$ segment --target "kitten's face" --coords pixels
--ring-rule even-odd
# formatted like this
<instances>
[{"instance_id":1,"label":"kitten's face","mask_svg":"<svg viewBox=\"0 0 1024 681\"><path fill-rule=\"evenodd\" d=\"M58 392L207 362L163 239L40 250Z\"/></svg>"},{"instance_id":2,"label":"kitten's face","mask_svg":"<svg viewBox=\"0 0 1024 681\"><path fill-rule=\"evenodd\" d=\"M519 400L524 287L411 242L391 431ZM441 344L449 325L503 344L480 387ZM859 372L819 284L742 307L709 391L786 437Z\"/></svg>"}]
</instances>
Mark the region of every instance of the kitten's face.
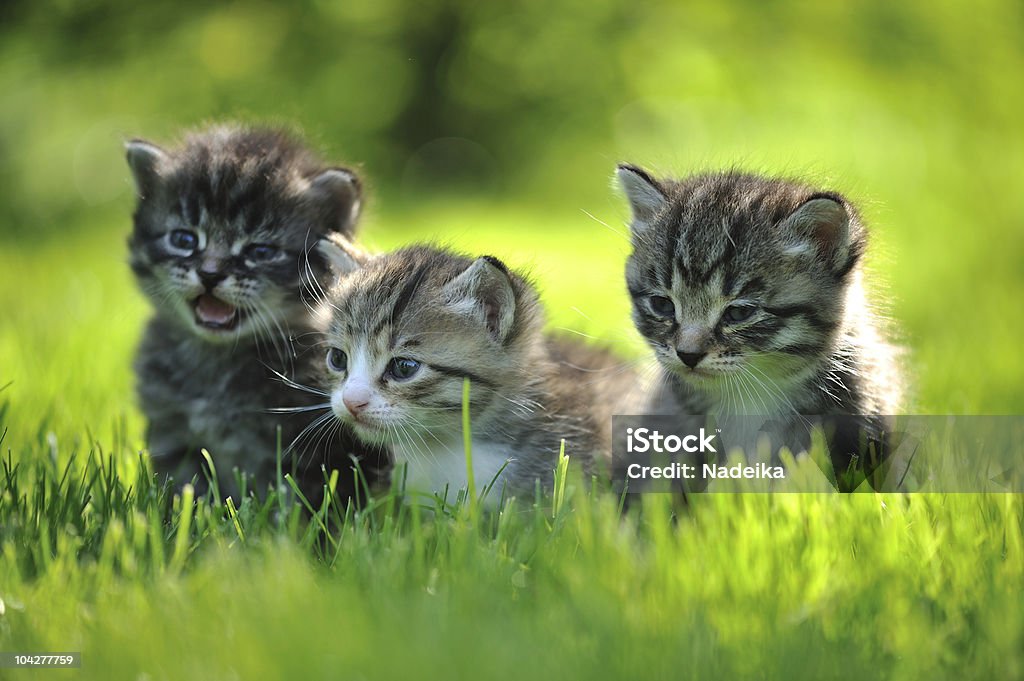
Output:
<instances>
[{"instance_id":1,"label":"kitten's face","mask_svg":"<svg viewBox=\"0 0 1024 681\"><path fill-rule=\"evenodd\" d=\"M325 263L312 249L323 235L343 226L329 218L353 213L359 195L354 177L342 170L328 170L309 178L301 176L303 158L296 149L280 147L284 140L268 137L260 144L240 132L223 132L194 140L185 149L169 153L142 142L131 142L128 152L140 197L130 244L132 266L142 287L161 314L208 341L235 341L240 338L284 336L308 316L302 294L326 273Z\"/></svg>"},{"instance_id":2,"label":"kitten's face","mask_svg":"<svg viewBox=\"0 0 1024 681\"><path fill-rule=\"evenodd\" d=\"M302 249L295 251L273 230L246 230L212 222L193 224L174 212L167 212L160 228L135 242L136 253L148 266L140 278L144 289L158 305L166 306L183 326L193 329L198 335L211 340L229 339L258 333L271 334L275 325L286 325L301 307L297 298Z\"/></svg>"},{"instance_id":3,"label":"kitten's face","mask_svg":"<svg viewBox=\"0 0 1024 681\"><path fill-rule=\"evenodd\" d=\"M471 382L471 413L479 426L491 411L504 407L500 388L521 379L523 346L536 324L531 299L521 282L494 259L481 258L474 261L434 249L412 248L383 256L341 279L328 296L323 384L329 392L335 417L350 425L362 440L373 443L404 444L415 450L457 438L461 432L462 395L464 378Z\"/></svg>"},{"instance_id":4,"label":"kitten's face","mask_svg":"<svg viewBox=\"0 0 1024 681\"><path fill-rule=\"evenodd\" d=\"M842 314L843 298L849 275L863 247L863 236L841 199L786 182L733 173L700 177L681 182L658 182L639 169L623 165L618 175L633 208L632 236L633 250L627 264L627 281L632 300L634 322L664 367L686 382L703 390L763 392L763 387L799 380L815 368L834 338Z\"/></svg>"}]
</instances>

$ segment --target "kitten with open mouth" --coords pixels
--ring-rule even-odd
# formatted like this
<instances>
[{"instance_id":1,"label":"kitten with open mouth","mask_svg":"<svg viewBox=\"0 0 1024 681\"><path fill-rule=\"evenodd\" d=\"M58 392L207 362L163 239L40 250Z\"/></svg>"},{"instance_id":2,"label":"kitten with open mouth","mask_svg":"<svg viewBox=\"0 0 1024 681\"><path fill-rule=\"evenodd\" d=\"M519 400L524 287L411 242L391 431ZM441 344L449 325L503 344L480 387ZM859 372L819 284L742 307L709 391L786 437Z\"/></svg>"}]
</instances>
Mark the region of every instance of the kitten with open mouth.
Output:
<instances>
[{"instance_id":1,"label":"kitten with open mouth","mask_svg":"<svg viewBox=\"0 0 1024 681\"><path fill-rule=\"evenodd\" d=\"M221 330L230 331L235 329L238 325L240 317L244 314L239 308L210 294L202 294L192 302L197 324L211 330Z\"/></svg>"},{"instance_id":2,"label":"kitten with open mouth","mask_svg":"<svg viewBox=\"0 0 1024 681\"><path fill-rule=\"evenodd\" d=\"M341 469L341 495L355 492L351 458L362 461L370 477L387 468L388 457L383 447L359 445L348 430L320 418L317 412L323 396L309 386L313 321L306 305L318 292L329 269L314 245L329 235L344 239L353 233L361 201L361 183L350 169L325 165L290 135L278 130L217 126L189 134L181 146L168 150L138 139L127 144L127 156L139 197L129 244L132 270L154 309L136 359L137 389L148 423L148 444L155 470L172 478L177 488L193 479L201 491L206 485L201 448L212 454L222 491L233 496L241 491L234 483L233 468L251 475L256 490L275 480L279 428L286 473L293 470L305 494L315 503L322 494L324 470Z\"/></svg>"}]
</instances>

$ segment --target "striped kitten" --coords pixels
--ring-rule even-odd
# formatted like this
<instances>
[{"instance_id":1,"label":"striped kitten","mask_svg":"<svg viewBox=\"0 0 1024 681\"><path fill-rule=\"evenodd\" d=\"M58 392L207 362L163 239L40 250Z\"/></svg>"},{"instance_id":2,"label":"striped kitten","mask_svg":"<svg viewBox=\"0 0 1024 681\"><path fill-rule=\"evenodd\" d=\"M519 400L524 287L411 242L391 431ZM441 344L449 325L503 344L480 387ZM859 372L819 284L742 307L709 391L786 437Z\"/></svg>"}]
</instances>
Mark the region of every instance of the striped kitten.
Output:
<instances>
[{"instance_id":1,"label":"striped kitten","mask_svg":"<svg viewBox=\"0 0 1024 681\"><path fill-rule=\"evenodd\" d=\"M334 415L365 441L393 447L396 461L407 464L407 488L422 491L453 492L467 484L461 421L463 380L469 378L474 479L481 488L501 473L495 489L486 499L492 507L499 502L502 490L531 496L536 482L550 490L562 438L566 439L566 453L587 472L593 472L609 455L611 405L603 396L633 381L610 356L601 351L543 335L543 314L536 291L526 280L493 257L467 258L439 248L416 246L375 258L363 266L339 248L324 244L320 247L330 253L338 272L347 273L329 292L324 325L329 349L325 354L323 384L330 393Z\"/></svg>"},{"instance_id":2,"label":"striped kitten","mask_svg":"<svg viewBox=\"0 0 1024 681\"><path fill-rule=\"evenodd\" d=\"M651 412L729 415L866 415L865 425L879 426L873 415L897 413L902 389L891 345L886 341L864 295L861 262L867 243L867 231L853 206L840 195L791 181L735 172L711 173L679 180L657 179L636 166L620 165L616 174L632 208L632 251L625 269L635 325L655 352L665 380L648 405Z\"/></svg>"},{"instance_id":3,"label":"striped kitten","mask_svg":"<svg viewBox=\"0 0 1024 681\"><path fill-rule=\"evenodd\" d=\"M223 492L238 495L231 472L234 467L253 475L258 489L275 479L277 428L281 427L283 447L294 441L298 477L308 496L319 498L322 487L321 465L348 471L350 454L368 454L375 465L383 453L376 448L361 448L344 428L333 437L299 437L315 417L311 411L300 411L320 398L285 384L275 372L303 384L309 381L311 354L297 354L293 339L309 335L312 318L303 301L327 274L327 264L312 247L327 234L351 234L360 209L360 184L352 170L326 166L294 139L278 130L217 126L188 135L180 147L166 150L138 139L127 144L127 157L139 196L129 243L131 267L154 308L135 361L139 399L148 423L147 439L156 471L171 476L179 487L194 477L201 492L206 488L200 448L208 448L217 466ZM297 409L283 415L270 412L283 407Z\"/></svg>"}]
</instances>

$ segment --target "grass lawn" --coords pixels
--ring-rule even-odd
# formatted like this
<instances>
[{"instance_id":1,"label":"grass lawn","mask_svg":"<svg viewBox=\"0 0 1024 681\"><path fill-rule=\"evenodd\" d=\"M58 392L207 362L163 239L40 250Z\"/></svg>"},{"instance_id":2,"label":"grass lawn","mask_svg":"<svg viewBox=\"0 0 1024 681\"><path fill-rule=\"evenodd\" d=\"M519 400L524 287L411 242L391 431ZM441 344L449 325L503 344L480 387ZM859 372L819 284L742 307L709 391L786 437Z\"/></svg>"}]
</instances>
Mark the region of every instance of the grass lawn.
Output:
<instances>
[{"instance_id":1,"label":"grass lawn","mask_svg":"<svg viewBox=\"0 0 1024 681\"><path fill-rule=\"evenodd\" d=\"M1024 503L1018 495L946 495L806 494L702 496L673 524L664 498L652 497L642 515L620 520L614 499L588 493L586 483L571 480L556 512L549 500L483 519L462 511L432 515L388 496L342 523L343 510L330 507L322 520L345 529L330 535L276 498L229 508L203 499L194 507L155 488L140 457L143 422L133 406L129 360L147 310L123 263L126 216L101 211L57 239L11 243L0 252L0 417L4 466L0 484L0 650L84 652L81 678L110 679L391 678L950 678L1008 679L1024 677ZM644 357L629 324L622 280L621 209L610 204L591 218L579 212L497 212L467 203L376 216L365 230L368 243L381 249L436 233L467 250L499 254L514 266L531 266L551 311L550 325L599 337L630 357ZM893 314L904 321L915 380L915 410L932 413L1021 411L1020 364L1012 327L992 324L985 355L972 366L944 362L946 349L960 347L993 310L1016 315L1014 274L979 303L953 294L937 307L935 291L981 267L986 253L965 248L953 273L912 261L887 277L901 293ZM913 247L910 237L883 231L881 242L899 253ZM0 669L0 678L33 678L50 673ZM989 268L1010 270L1012 251L989 260ZM934 316L943 310L960 322Z\"/></svg>"},{"instance_id":2,"label":"grass lawn","mask_svg":"<svg viewBox=\"0 0 1024 681\"><path fill-rule=\"evenodd\" d=\"M549 310L549 326L590 336L641 363L648 357L630 322L623 278L625 203L607 189L615 162L631 161L660 174L730 166L800 176L843 192L861 209L871 229L870 282L906 351L910 412L921 414L1024 414L1024 228L1023 27L1020 2L649 2L219 3L21 2L0 5L0 518L0 651L82 652L82 669L58 672L0 669L0 680L63 677L132 680L535 678L582 679L1024 679L1024 494L722 494L698 496L676 522L660 496L623 520L613 500L570 478L562 496L483 518L460 509L431 513L388 494L353 516L331 505L313 522L281 496L234 506L168 498L148 474L130 364L148 310L125 265L131 186L119 145L135 135L169 143L181 128L220 118L296 123L330 160L358 163L370 189L363 243L378 251L429 238L531 270Z\"/></svg>"}]
</instances>

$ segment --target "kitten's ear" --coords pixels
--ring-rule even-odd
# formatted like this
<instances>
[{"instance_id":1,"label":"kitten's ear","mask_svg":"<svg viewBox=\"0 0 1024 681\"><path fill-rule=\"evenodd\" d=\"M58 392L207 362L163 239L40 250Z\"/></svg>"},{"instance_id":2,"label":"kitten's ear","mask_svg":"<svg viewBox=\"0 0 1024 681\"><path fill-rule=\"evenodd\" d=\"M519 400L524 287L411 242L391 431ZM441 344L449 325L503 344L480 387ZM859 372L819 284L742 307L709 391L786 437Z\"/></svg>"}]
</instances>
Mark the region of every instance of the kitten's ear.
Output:
<instances>
[{"instance_id":1,"label":"kitten's ear","mask_svg":"<svg viewBox=\"0 0 1024 681\"><path fill-rule=\"evenodd\" d=\"M649 227L656 215L664 209L668 202L663 188L653 177L639 167L627 164L619 164L616 173L617 179L631 206L633 221L631 227L634 231L643 230Z\"/></svg>"},{"instance_id":2,"label":"kitten's ear","mask_svg":"<svg viewBox=\"0 0 1024 681\"><path fill-rule=\"evenodd\" d=\"M143 140L135 139L130 141L125 145L127 161L132 172L137 192L140 197L147 197L161 181L160 168L168 158L167 153L159 147Z\"/></svg>"},{"instance_id":3,"label":"kitten's ear","mask_svg":"<svg viewBox=\"0 0 1024 681\"><path fill-rule=\"evenodd\" d=\"M785 251L789 255L801 255L805 253L812 252L825 261L833 268L842 267L847 261L850 243L850 216L844 204L836 198L827 196L817 196L805 202L783 221L782 227L797 237L797 243Z\"/></svg>"},{"instance_id":4,"label":"kitten's ear","mask_svg":"<svg viewBox=\"0 0 1024 681\"><path fill-rule=\"evenodd\" d=\"M503 342L507 337L515 321L516 305L516 297L507 267L499 260L491 256L484 256L475 260L468 268L443 287L443 299L448 307L465 316L477 319L484 323L491 337L498 342Z\"/></svg>"},{"instance_id":5,"label":"kitten's ear","mask_svg":"<svg viewBox=\"0 0 1024 681\"><path fill-rule=\"evenodd\" d=\"M357 248L350 241L339 235L333 234L321 238L317 244L317 250L327 261L332 271L339 276L346 276L361 268L365 262L369 259L369 255Z\"/></svg>"},{"instance_id":6,"label":"kitten's ear","mask_svg":"<svg viewBox=\"0 0 1024 681\"><path fill-rule=\"evenodd\" d=\"M362 192L361 183L356 174L349 169L337 167L325 170L312 179L308 191L313 200L318 204L322 213L327 219L329 228L346 235L352 234L360 213Z\"/></svg>"}]
</instances>

